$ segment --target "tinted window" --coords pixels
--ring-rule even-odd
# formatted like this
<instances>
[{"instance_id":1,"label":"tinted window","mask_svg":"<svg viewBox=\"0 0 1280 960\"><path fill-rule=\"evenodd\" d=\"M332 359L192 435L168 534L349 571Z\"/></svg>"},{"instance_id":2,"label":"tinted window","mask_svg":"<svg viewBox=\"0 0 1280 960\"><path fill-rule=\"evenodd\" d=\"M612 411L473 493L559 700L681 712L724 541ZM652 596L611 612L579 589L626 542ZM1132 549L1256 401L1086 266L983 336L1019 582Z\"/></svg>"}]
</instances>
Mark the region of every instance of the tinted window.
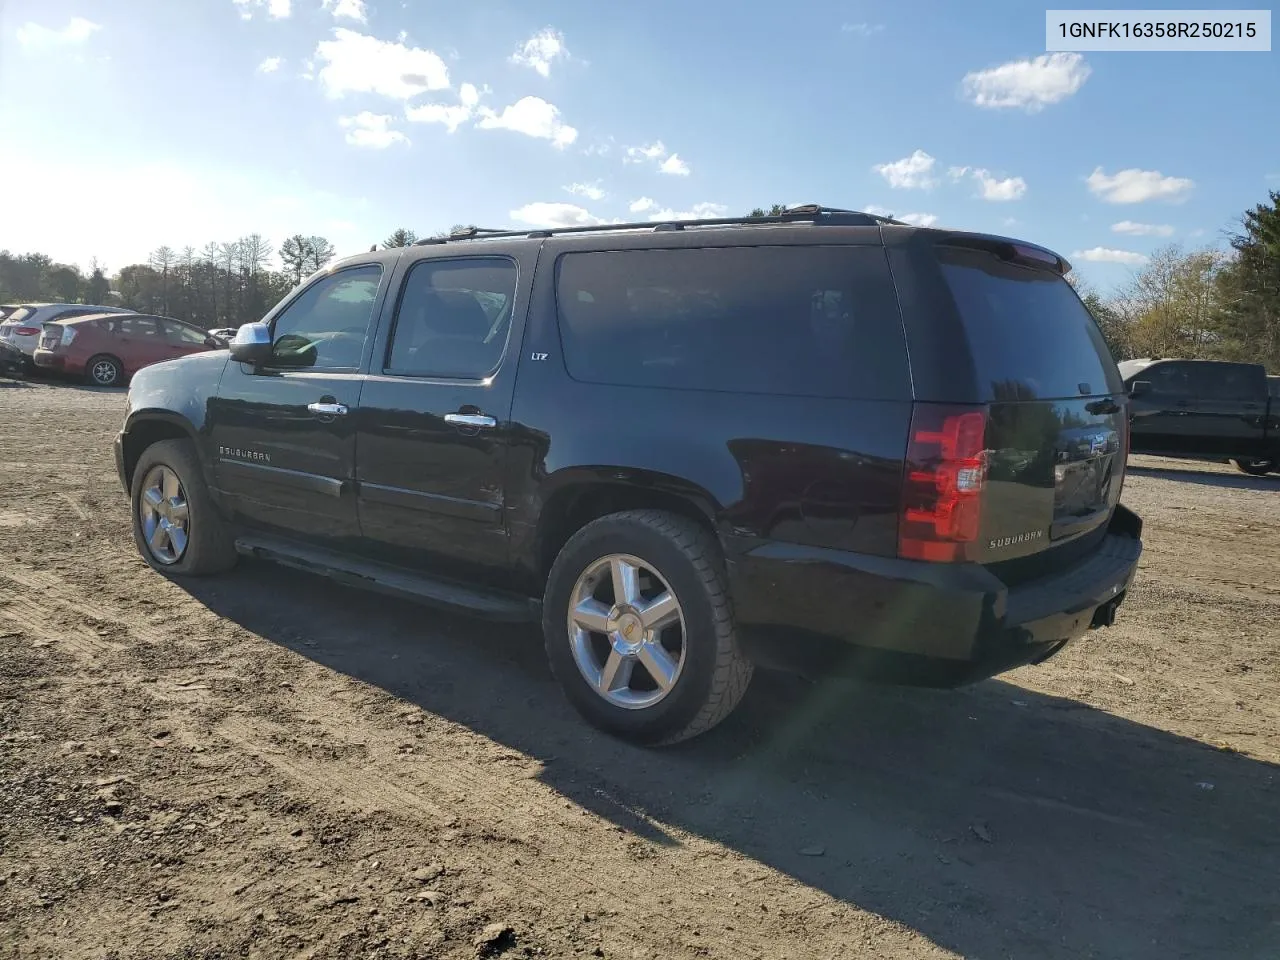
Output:
<instances>
[{"instance_id":1,"label":"tinted window","mask_svg":"<svg viewBox=\"0 0 1280 960\"><path fill-rule=\"evenodd\" d=\"M482 379L497 369L508 338L518 272L514 262L501 258L477 258L464 260L423 261L412 268L403 286L385 373L461 379Z\"/></svg>"},{"instance_id":2,"label":"tinted window","mask_svg":"<svg viewBox=\"0 0 1280 960\"><path fill-rule=\"evenodd\" d=\"M163 335L160 330L157 322L154 318L128 315L118 318L105 318L99 322L111 335L124 337L132 339L149 339L153 340L162 339Z\"/></svg>"},{"instance_id":3,"label":"tinted window","mask_svg":"<svg viewBox=\"0 0 1280 960\"><path fill-rule=\"evenodd\" d=\"M166 337L169 343L179 346L204 345L208 335L198 329L181 324L169 322L164 322L163 326Z\"/></svg>"},{"instance_id":4,"label":"tinted window","mask_svg":"<svg viewBox=\"0 0 1280 960\"><path fill-rule=\"evenodd\" d=\"M1190 365L1183 363L1159 363L1151 366L1134 378L1139 381L1145 380L1151 384L1150 395L1184 398L1193 397L1193 390Z\"/></svg>"},{"instance_id":5,"label":"tinted window","mask_svg":"<svg viewBox=\"0 0 1280 960\"><path fill-rule=\"evenodd\" d=\"M16 324L35 312L34 308L26 307L20 307L5 317L3 322Z\"/></svg>"},{"instance_id":6,"label":"tinted window","mask_svg":"<svg viewBox=\"0 0 1280 960\"><path fill-rule=\"evenodd\" d=\"M1063 278L1051 272L1010 264L982 251L944 249L940 254L942 271L963 322L979 381L989 384L993 398L1009 394L1045 399L1120 392L1123 388L1116 365L1091 314Z\"/></svg>"},{"instance_id":7,"label":"tinted window","mask_svg":"<svg viewBox=\"0 0 1280 960\"><path fill-rule=\"evenodd\" d=\"M1262 381L1263 374L1256 367L1225 363L1203 363L1192 365L1192 383L1197 397L1208 400L1235 401L1258 400L1265 393Z\"/></svg>"},{"instance_id":8,"label":"tinted window","mask_svg":"<svg viewBox=\"0 0 1280 960\"><path fill-rule=\"evenodd\" d=\"M909 393L901 323L882 247L806 247L710 248L565 254L559 261L557 296L565 361L571 377L584 381L669 388L838 397L897 398Z\"/></svg>"},{"instance_id":9,"label":"tinted window","mask_svg":"<svg viewBox=\"0 0 1280 960\"><path fill-rule=\"evenodd\" d=\"M274 341L272 362L274 366L326 369L359 367L383 268L375 264L340 271L314 282L276 318L273 324Z\"/></svg>"}]
</instances>

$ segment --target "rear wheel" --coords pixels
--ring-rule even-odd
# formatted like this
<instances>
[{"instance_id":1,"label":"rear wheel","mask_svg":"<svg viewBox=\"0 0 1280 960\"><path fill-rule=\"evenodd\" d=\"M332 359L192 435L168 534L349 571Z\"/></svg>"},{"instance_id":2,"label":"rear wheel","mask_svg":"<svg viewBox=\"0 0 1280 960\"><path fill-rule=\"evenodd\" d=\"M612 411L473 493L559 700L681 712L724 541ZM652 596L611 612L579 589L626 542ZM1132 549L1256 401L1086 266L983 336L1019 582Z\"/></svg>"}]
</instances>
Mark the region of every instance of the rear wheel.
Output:
<instances>
[{"instance_id":1,"label":"rear wheel","mask_svg":"<svg viewBox=\"0 0 1280 960\"><path fill-rule=\"evenodd\" d=\"M660 511L634 511L610 515L590 523L568 541L552 567L544 600L544 632L549 661L569 700L590 723L612 734L647 745L673 743L705 732L729 715L743 696L752 674L752 664L738 649L718 544L710 533L686 518Z\"/></svg>"},{"instance_id":2,"label":"rear wheel","mask_svg":"<svg viewBox=\"0 0 1280 960\"><path fill-rule=\"evenodd\" d=\"M201 472L194 445L188 440L164 440L151 445L141 455L133 473L131 496L135 542L144 559L155 569L178 575L201 575L222 572L234 566L237 558L229 526L214 506Z\"/></svg>"},{"instance_id":3,"label":"rear wheel","mask_svg":"<svg viewBox=\"0 0 1280 960\"><path fill-rule=\"evenodd\" d=\"M86 365L85 372L86 378L91 385L106 387L119 385L123 379L124 373L122 363L116 358L109 355L100 355L92 358Z\"/></svg>"},{"instance_id":4,"label":"rear wheel","mask_svg":"<svg viewBox=\"0 0 1280 960\"><path fill-rule=\"evenodd\" d=\"M1274 459L1237 459L1232 461L1238 470L1253 476L1263 476L1277 469L1277 464Z\"/></svg>"}]
</instances>

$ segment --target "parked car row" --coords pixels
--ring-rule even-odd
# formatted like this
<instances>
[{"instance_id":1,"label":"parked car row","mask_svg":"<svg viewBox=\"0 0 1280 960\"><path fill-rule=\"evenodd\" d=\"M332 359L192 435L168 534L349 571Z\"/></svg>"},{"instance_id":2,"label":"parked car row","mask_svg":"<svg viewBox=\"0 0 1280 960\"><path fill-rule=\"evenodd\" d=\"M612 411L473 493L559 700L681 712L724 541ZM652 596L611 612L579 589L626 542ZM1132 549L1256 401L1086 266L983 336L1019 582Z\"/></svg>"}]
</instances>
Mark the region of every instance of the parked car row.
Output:
<instances>
[{"instance_id":1,"label":"parked car row","mask_svg":"<svg viewBox=\"0 0 1280 960\"><path fill-rule=\"evenodd\" d=\"M84 379L94 386L118 386L147 365L201 351L225 347L226 339L196 325L173 318L139 313L121 308L79 304L28 304L3 308L7 311L0 323L0 374L30 373L35 368Z\"/></svg>"}]
</instances>

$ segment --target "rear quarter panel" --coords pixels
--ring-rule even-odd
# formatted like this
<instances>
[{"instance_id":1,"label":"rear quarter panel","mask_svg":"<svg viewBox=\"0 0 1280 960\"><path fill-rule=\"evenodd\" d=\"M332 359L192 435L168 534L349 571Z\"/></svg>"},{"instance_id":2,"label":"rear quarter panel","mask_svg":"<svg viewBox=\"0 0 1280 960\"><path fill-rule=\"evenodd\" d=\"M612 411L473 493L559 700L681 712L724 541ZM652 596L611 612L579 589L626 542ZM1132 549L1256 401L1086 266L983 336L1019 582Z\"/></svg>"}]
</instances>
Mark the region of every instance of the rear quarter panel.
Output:
<instances>
[{"instance_id":1,"label":"rear quarter panel","mask_svg":"<svg viewBox=\"0 0 1280 960\"><path fill-rule=\"evenodd\" d=\"M902 465L911 412L905 354L895 300L891 319L898 356L884 357L884 363L900 363L904 372L900 397L841 399L626 386L580 381L570 376L564 360L556 308L556 261L576 246L571 240L549 239L539 261L511 416L519 436L508 462L508 520L514 558L530 572L536 562L538 521L546 504L568 486L585 483L624 483L633 488L653 487L692 502L712 521L728 551L743 550L768 539L890 556L895 554ZM654 245L676 246L681 238L659 235Z\"/></svg>"}]
</instances>

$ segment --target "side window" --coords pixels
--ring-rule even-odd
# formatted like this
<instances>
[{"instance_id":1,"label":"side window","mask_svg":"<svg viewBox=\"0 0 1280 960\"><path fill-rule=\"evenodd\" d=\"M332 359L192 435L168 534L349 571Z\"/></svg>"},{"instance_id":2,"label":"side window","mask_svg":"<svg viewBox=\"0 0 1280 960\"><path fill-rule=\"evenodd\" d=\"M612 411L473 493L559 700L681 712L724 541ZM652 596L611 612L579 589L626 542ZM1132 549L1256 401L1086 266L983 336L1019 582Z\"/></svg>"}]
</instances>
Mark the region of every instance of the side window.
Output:
<instances>
[{"instance_id":1,"label":"side window","mask_svg":"<svg viewBox=\"0 0 1280 960\"><path fill-rule=\"evenodd\" d=\"M125 316L118 318L105 318L99 322L110 335L123 337L133 340L146 340L153 341L160 340L163 336L154 318L139 316Z\"/></svg>"},{"instance_id":2,"label":"side window","mask_svg":"<svg viewBox=\"0 0 1280 960\"><path fill-rule=\"evenodd\" d=\"M208 336L197 329L182 324L162 322L166 339L171 345L180 346L203 346Z\"/></svg>"},{"instance_id":3,"label":"side window","mask_svg":"<svg viewBox=\"0 0 1280 960\"><path fill-rule=\"evenodd\" d=\"M1196 364L1194 382L1196 394L1199 398L1217 401L1245 401L1259 399L1262 392L1256 370L1236 364L1220 363Z\"/></svg>"},{"instance_id":4,"label":"side window","mask_svg":"<svg viewBox=\"0 0 1280 960\"><path fill-rule=\"evenodd\" d=\"M587 382L784 395L894 399L909 395L906 357L896 299L883 247L763 246L564 254L558 262L557 301L565 363L572 378Z\"/></svg>"},{"instance_id":5,"label":"side window","mask_svg":"<svg viewBox=\"0 0 1280 960\"><path fill-rule=\"evenodd\" d=\"M1190 375L1186 364L1178 363L1162 363L1148 368L1137 376L1136 380L1145 380L1151 383L1150 393L1154 396L1188 399L1193 395Z\"/></svg>"},{"instance_id":6,"label":"side window","mask_svg":"<svg viewBox=\"0 0 1280 960\"><path fill-rule=\"evenodd\" d=\"M425 260L412 267L402 289L384 373L392 375L434 377L454 379L482 379L495 371L502 358L510 331L517 279L517 267L513 261L495 256L452 260Z\"/></svg>"},{"instance_id":7,"label":"side window","mask_svg":"<svg viewBox=\"0 0 1280 960\"><path fill-rule=\"evenodd\" d=\"M382 272L381 265L372 264L339 271L312 284L273 321L273 351L271 366L295 369L343 369L359 367Z\"/></svg>"}]
</instances>

